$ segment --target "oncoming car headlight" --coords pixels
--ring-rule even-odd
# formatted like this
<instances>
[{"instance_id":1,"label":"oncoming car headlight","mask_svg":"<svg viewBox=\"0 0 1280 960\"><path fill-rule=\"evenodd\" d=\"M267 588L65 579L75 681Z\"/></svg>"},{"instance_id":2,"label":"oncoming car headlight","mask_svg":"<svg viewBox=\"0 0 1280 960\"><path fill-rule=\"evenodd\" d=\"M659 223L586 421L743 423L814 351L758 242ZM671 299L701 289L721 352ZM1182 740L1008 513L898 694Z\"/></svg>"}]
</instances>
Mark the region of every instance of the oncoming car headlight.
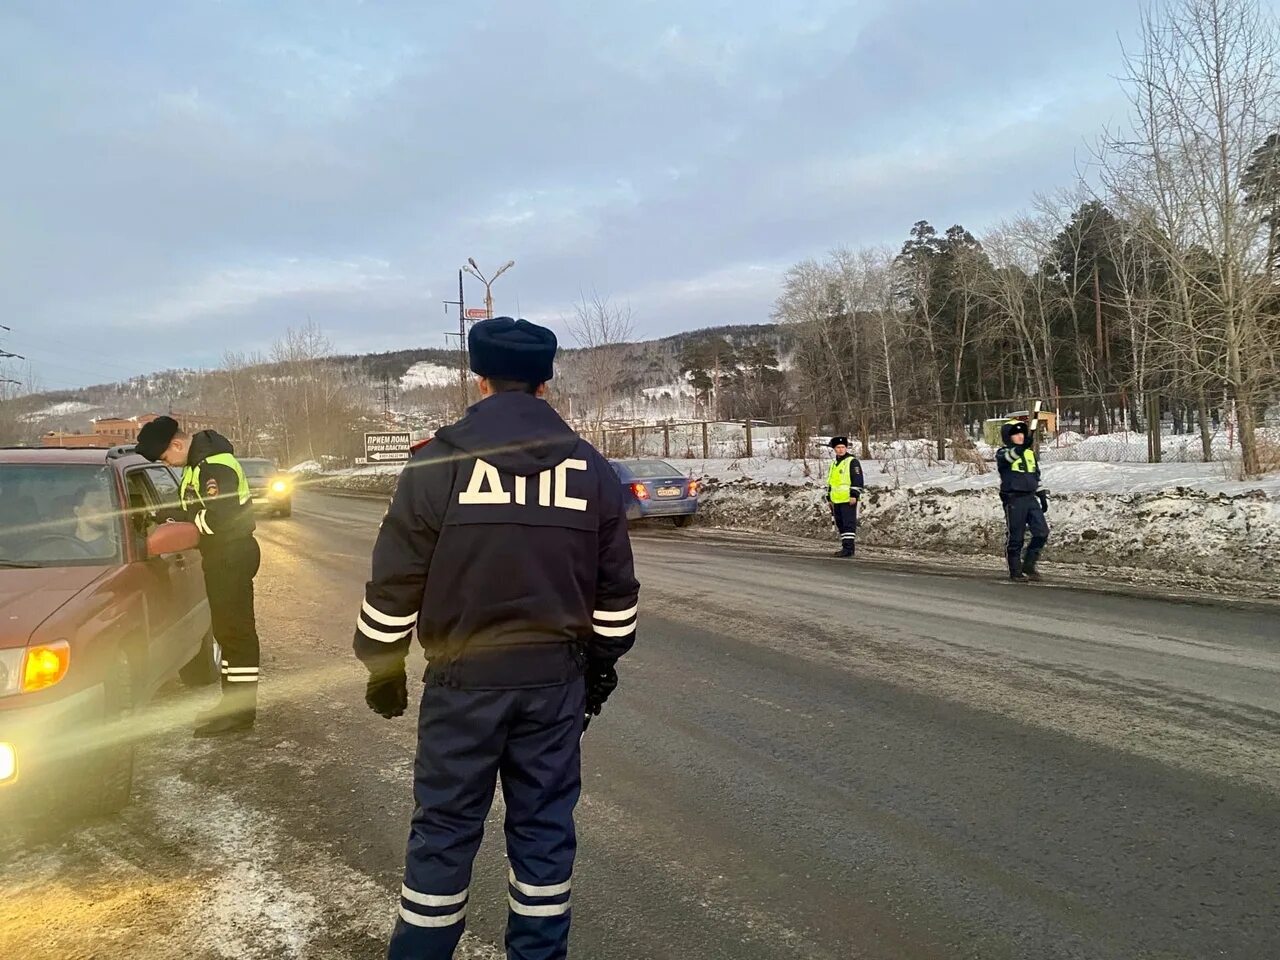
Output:
<instances>
[{"instance_id":1,"label":"oncoming car headlight","mask_svg":"<svg viewBox=\"0 0 1280 960\"><path fill-rule=\"evenodd\" d=\"M278 479L273 481L270 488L272 492L280 494L287 492L289 486L287 481L282 479Z\"/></svg>"},{"instance_id":2,"label":"oncoming car headlight","mask_svg":"<svg viewBox=\"0 0 1280 960\"><path fill-rule=\"evenodd\" d=\"M66 641L56 641L51 643L16 649L0 650L0 696L38 691L55 685L65 677L69 669L70 647Z\"/></svg>"}]
</instances>

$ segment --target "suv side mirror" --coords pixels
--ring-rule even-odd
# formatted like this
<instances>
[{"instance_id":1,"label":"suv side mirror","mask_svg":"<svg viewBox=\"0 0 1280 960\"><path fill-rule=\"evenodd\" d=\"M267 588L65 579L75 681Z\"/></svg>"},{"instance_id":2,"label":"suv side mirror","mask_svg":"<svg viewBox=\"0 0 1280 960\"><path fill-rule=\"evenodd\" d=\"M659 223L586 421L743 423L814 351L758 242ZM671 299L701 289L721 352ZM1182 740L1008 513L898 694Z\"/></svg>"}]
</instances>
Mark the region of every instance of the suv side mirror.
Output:
<instances>
[{"instance_id":1,"label":"suv side mirror","mask_svg":"<svg viewBox=\"0 0 1280 960\"><path fill-rule=\"evenodd\" d=\"M148 558L164 556L196 549L199 544L199 530L193 523L181 522L170 522L157 525L146 538L146 549Z\"/></svg>"}]
</instances>

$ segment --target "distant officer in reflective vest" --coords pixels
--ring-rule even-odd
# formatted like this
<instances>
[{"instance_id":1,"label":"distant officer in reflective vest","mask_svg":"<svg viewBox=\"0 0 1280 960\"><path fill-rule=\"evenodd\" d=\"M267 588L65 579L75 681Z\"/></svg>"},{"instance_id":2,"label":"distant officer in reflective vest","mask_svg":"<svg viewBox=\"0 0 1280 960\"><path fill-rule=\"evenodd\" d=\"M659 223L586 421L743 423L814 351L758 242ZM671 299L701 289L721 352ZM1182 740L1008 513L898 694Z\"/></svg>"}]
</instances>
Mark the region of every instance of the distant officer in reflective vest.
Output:
<instances>
[{"instance_id":1,"label":"distant officer in reflective vest","mask_svg":"<svg viewBox=\"0 0 1280 960\"><path fill-rule=\"evenodd\" d=\"M1000 494L1007 522L1007 560L1010 579L1016 582L1041 579L1036 566L1049 536L1049 528L1045 515L1048 503L1045 492L1040 490L1040 469L1033 446L1029 442L1026 424L1016 419L1002 425L1003 446L997 451L996 458L1000 476ZM1032 537L1023 557L1025 535L1029 527Z\"/></svg>"},{"instance_id":2,"label":"distant officer in reflective vest","mask_svg":"<svg viewBox=\"0 0 1280 960\"><path fill-rule=\"evenodd\" d=\"M835 436L829 442L835 453L835 459L829 471L827 486L827 496L840 540L840 550L836 556L847 558L855 556L859 501L864 489L863 472L859 461L849 453L847 437Z\"/></svg>"},{"instance_id":3,"label":"distant officer in reflective vest","mask_svg":"<svg viewBox=\"0 0 1280 960\"><path fill-rule=\"evenodd\" d=\"M419 718L413 814L396 925L389 949L390 960L448 960L465 930L473 864L499 777L505 802L508 873L507 957L513 960L558 960L567 956L576 842L573 816L581 788L580 741L588 716L598 714L618 682L614 663L634 644L639 598L620 482L608 462L542 399L553 372L556 338L551 331L522 320L499 318L475 324L469 336L470 359L483 397L459 422L439 430L430 444L417 451L401 474L391 506L380 528L354 638L355 653L370 671L365 700L376 713L392 719L407 709L406 659L415 627L428 659Z\"/></svg>"},{"instance_id":4,"label":"distant officer in reflective vest","mask_svg":"<svg viewBox=\"0 0 1280 960\"><path fill-rule=\"evenodd\" d=\"M160 417L141 428L135 451L148 459L181 469L180 500L184 514L201 531L200 546L214 637L222 649L220 658L222 697L219 704L197 718L196 737L213 737L250 730L255 724L260 652L254 607L254 580L262 559L254 534L256 525L248 480L228 440L212 429L188 436L171 417Z\"/></svg>"}]
</instances>

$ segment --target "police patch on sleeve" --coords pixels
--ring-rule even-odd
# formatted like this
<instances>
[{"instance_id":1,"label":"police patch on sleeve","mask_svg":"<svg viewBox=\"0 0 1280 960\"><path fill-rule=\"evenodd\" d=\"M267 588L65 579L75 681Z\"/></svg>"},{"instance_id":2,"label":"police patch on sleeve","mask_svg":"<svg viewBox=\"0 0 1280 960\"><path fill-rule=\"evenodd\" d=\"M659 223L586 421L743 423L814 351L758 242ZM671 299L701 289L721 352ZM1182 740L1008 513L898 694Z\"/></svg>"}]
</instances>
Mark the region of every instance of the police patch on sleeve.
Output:
<instances>
[{"instance_id":1,"label":"police patch on sleeve","mask_svg":"<svg viewBox=\"0 0 1280 960\"><path fill-rule=\"evenodd\" d=\"M217 497L219 494L219 485L217 479L214 477L209 477L205 483L205 494L209 497Z\"/></svg>"}]
</instances>

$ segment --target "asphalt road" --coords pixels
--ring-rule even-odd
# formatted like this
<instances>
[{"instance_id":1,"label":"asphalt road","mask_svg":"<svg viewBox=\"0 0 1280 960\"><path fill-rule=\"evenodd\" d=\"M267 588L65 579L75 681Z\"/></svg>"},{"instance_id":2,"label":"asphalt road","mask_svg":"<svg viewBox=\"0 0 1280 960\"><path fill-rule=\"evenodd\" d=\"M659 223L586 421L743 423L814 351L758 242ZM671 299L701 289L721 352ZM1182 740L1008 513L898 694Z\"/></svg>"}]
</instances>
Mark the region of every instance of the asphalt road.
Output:
<instances>
[{"instance_id":1,"label":"asphalt road","mask_svg":"<svg viewBox=\"0 0 1280 960\"><path fill-rule=\"evenodd\" d=\"M911 572L825 557L826 543L805 557L762 540L711 541L660 530L637 533L642 606L638 647L620 668L622 687L586 737L573 955L593 960L847 958L1268 958L1280 956L1280 636L1276 607L1210 606ZM209 696L172 692L138 721L144 733L135 805L112 821L0 842L0 954L29 960L379 958L394 910L411 801L412 721L378 719L363 706L363 674L348 649L381 503L302 494L291 520L263 522L259 610L264 646L263 712L255 735L221 744L189 739L190 714ZM498 958L506 907L498 798L476 870L465 957Z\"/></svg>"}]
</instances>

